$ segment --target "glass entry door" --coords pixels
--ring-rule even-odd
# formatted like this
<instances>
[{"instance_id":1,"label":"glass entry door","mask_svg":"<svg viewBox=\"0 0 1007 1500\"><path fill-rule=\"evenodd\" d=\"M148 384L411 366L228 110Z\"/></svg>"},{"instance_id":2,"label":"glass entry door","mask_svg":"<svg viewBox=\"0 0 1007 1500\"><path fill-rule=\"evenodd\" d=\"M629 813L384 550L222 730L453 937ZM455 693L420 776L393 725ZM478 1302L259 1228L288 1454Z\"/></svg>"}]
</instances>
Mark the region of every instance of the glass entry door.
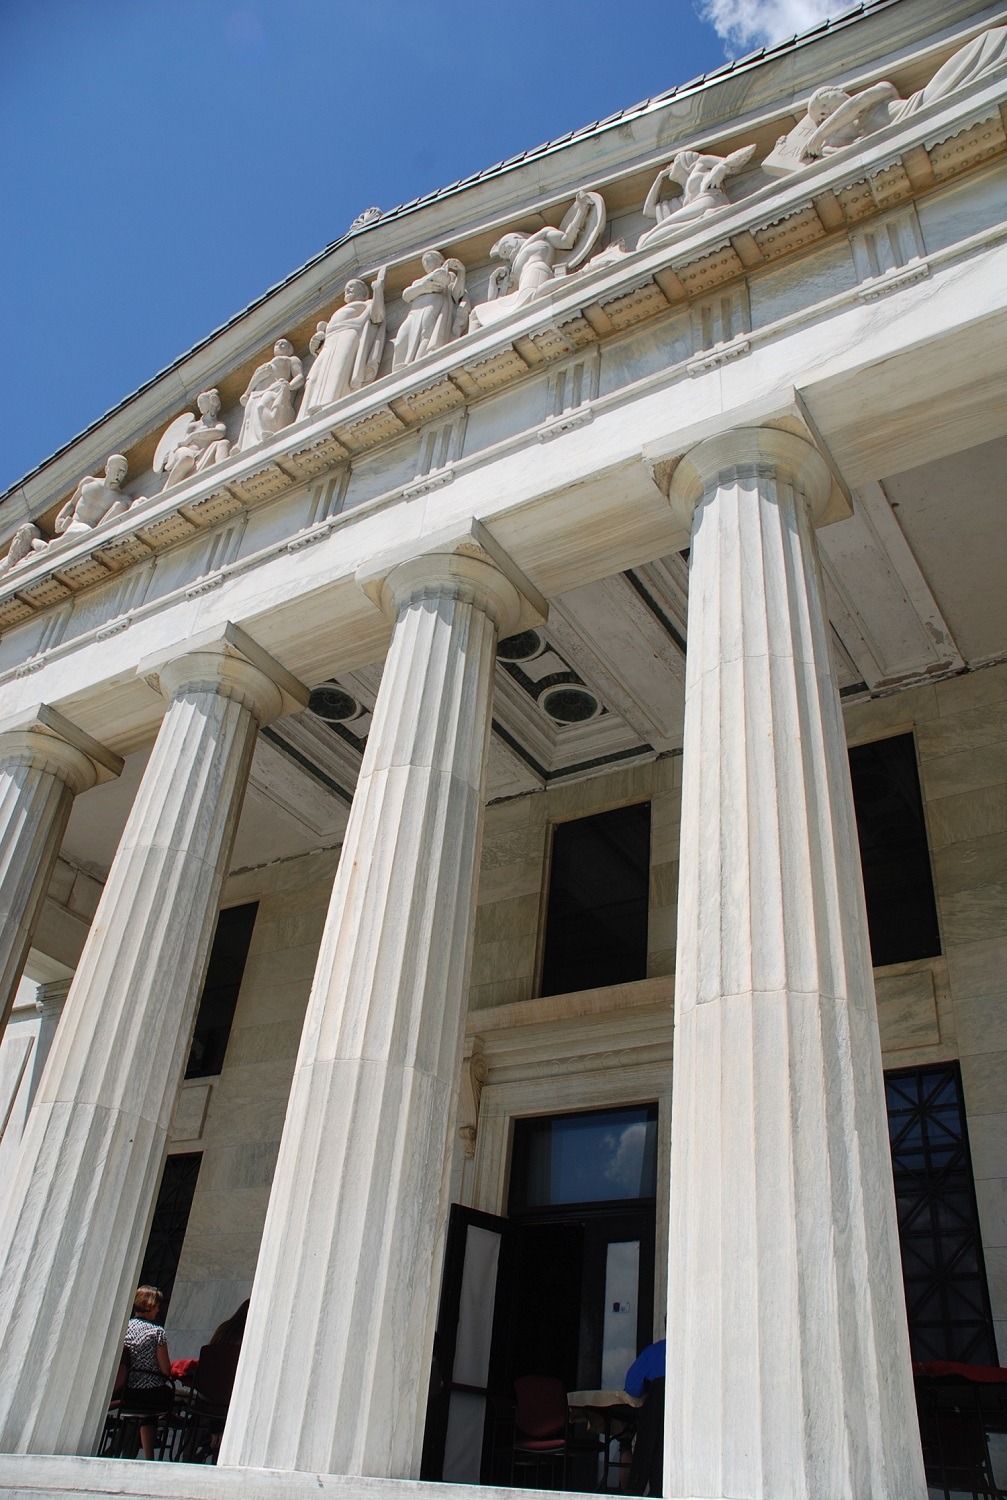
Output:
<instances>
[{"instance_id":1,"label":"glass entry door","mask_svg":"<svg viewBox=\"0 0 1007 1500\"><path fill-rule=\"evenodd\" d=\"M429 1391L421 1477L459 1483L479 1483L489 1462L496 1435L495 1405L491 1396L493 1350L500 1345L498 1330L500 1292L509 1284L509 1222L456 1204L451 1209Z\"/></svg>"},{"instance_id":2,"label":"glass entry door","mask_svg":"<svg viewBox=\"0 0 1007 1500\"><path fill-rule=\"evenodd\" d=\"M509 1363L511 1378L524 1374L553 1374L564 1380L567 1389L621 1389L629 1365L652 1336L654 1268L657 1106L649 1105L515 1121L509 1212L515 1240Z\"/></svg>"},{"instance_id":3,"label":"glass entry door","mask_svg":"<svg viewBox=\"0 0 1007 1500\"><path fill-rule=\"evenodd\" d=\"M507 1219L454 1205L451 1212L427 1415L422 1477L456 1482L510 1484L515 1379L526 1374L559 1378L565 1390L622 1389L629 1365L653 1335L657 1106L643 1106L516 1121Z\"/></svg>"}]
</instances>

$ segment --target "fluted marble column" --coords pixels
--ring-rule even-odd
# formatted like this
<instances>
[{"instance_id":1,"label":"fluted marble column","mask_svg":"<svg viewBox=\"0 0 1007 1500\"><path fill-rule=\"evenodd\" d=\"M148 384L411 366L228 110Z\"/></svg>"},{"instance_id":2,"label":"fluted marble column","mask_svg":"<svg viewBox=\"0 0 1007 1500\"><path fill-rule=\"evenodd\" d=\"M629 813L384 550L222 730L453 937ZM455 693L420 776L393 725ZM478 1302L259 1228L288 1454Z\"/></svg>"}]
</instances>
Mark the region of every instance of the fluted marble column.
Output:
<instances>
[{"instance_id":1,"label":"fluted marble column","mask_svg":"<svg viewBox=\"0 0 1007 1500\"><path fill-rule=\"evenodd\" d=\"M829 496L829 471L812 445L784 432L748 428L703 443L679 464L671 501L692 519L674 1067L665 1496L763 1500L917 1500L926 1494L911 1376L870 955L847 756L819 573L814 525Z\"/></svg>"},{"instance_id":2,"label":"fluted marble column","mask_svg":"<svg viewBox=\"0 0 1007 1500\"><path fill-rule=\"evenodd\" d=\"M0 1450L58 1454L94 1451L150 1219L258 726L307 696L280 667L250 645L256 666L221 639L183 656L151 665L169 702L94 918L24 1136L15 1178L0 1223Z\"/></svg>"},{"instance_id":3,"label":"fluted marble column","mask_svg":"<svg viewBox=\"0 0 1007 1500\"><path fill-rule=\"evenodd\" d=\"M45 704L37 709L0 728L0 1035L6 1026L36 925L47 893L75 795L94 785L97 779L120 774L122 760Z\"/></svg>"},{"instance_id":4,"label":"fluted marble column","mask_svg":"<svg viewBox=\"0 0 1007 1500\"><path fill-rule=\"evenodd\" d=\"M445 1220L451 1132L461 1063L496 639L518 627L522 605L518 590L490 558L462 540L456 548L406 562L387 573L380 598L395 623L332 895L295 1072L220 1464L416 1478L419 1466Z\"/></svg>"}]
</instances>

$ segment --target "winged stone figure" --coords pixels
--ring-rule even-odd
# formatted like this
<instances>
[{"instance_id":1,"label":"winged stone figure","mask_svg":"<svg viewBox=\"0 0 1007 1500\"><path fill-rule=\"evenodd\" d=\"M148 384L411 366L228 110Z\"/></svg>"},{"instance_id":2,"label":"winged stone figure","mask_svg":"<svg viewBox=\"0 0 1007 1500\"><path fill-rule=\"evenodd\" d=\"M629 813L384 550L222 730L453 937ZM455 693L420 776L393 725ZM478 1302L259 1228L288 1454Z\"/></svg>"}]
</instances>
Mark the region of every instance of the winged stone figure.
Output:
<instances>
[{"instance_id":1,"label":"winged stone figure","mask_svg":"<svg viewBox=\"0 0 1007 1500\"><path fill-rule=\"evenodd\" d=\"M155 473L166 472L164 490L174 486L229 456L230 448L224 423L219 420L220 398L216 388L198 394L199 416L187 411L175 419L164 432L155 452L152 466Z\"/></svg>"}]
</instances>

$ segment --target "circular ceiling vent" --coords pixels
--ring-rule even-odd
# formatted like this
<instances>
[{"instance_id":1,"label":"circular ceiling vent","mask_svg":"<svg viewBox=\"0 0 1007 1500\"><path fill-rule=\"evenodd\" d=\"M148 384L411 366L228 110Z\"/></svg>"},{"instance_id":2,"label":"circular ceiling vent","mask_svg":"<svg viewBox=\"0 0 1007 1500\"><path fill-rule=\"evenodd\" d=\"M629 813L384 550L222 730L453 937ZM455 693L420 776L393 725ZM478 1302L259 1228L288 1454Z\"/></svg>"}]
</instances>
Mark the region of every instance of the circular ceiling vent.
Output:
<instances>
[{"instance_id":1,"label":"circular ceiling vent","mask_svg":"<svg viewBox=\"0 0 1007 1500\"><path fill-rule=\"evenodd\" d=\"M593 693L580 686L557 686L547 691L539 701L544 710L555 722L565 725L585 722L598 716L601 711L601 705Z\"/></svg>"},{"instance_id":2,"label":"circular ceiling vent","mask_svg":"<svg viewBox=\"0 0 1007 1500\"><path fill-rule=\"evenodd\" d=\"M313 690L310 695L308 707L318 717L329 722L347 722L357 717L361 712L361 705L350 695L337 685L327 684Z\"/></svg>"},{"instance_id":3,"label":"circular ceiling vent","mask_svg":"<svg viewBox=\"0 0 1007 1500\"><path fill-rule=\"evenodd\" d=\"M531 659L540 653L543 648L543 640L535 630L526 630L499 641L497 648L497 656L501 661L517 663Z\"/></svg>"}]
</instances>

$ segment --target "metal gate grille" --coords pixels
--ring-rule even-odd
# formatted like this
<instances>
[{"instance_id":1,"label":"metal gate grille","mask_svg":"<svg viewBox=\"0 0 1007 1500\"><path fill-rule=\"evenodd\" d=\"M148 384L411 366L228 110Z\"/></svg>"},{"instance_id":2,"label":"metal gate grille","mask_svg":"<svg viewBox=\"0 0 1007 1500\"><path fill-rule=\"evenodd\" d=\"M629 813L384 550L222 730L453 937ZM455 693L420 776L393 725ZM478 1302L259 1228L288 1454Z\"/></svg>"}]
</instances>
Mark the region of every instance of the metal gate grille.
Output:
<instances>
[{"instance_id":1,"label":"metal gate grille","mask_svg":"<svg viewBox=\"0 0 1007 1500\"><path fill-rule=\"evenodd\" d=\"M912 1358L916 1363L942 1360L995 1365L997 1360L958 1063L948 1063L924 1068L893 1071L885 1075L891 1149Z\"/></svg>"}]
</instances>

